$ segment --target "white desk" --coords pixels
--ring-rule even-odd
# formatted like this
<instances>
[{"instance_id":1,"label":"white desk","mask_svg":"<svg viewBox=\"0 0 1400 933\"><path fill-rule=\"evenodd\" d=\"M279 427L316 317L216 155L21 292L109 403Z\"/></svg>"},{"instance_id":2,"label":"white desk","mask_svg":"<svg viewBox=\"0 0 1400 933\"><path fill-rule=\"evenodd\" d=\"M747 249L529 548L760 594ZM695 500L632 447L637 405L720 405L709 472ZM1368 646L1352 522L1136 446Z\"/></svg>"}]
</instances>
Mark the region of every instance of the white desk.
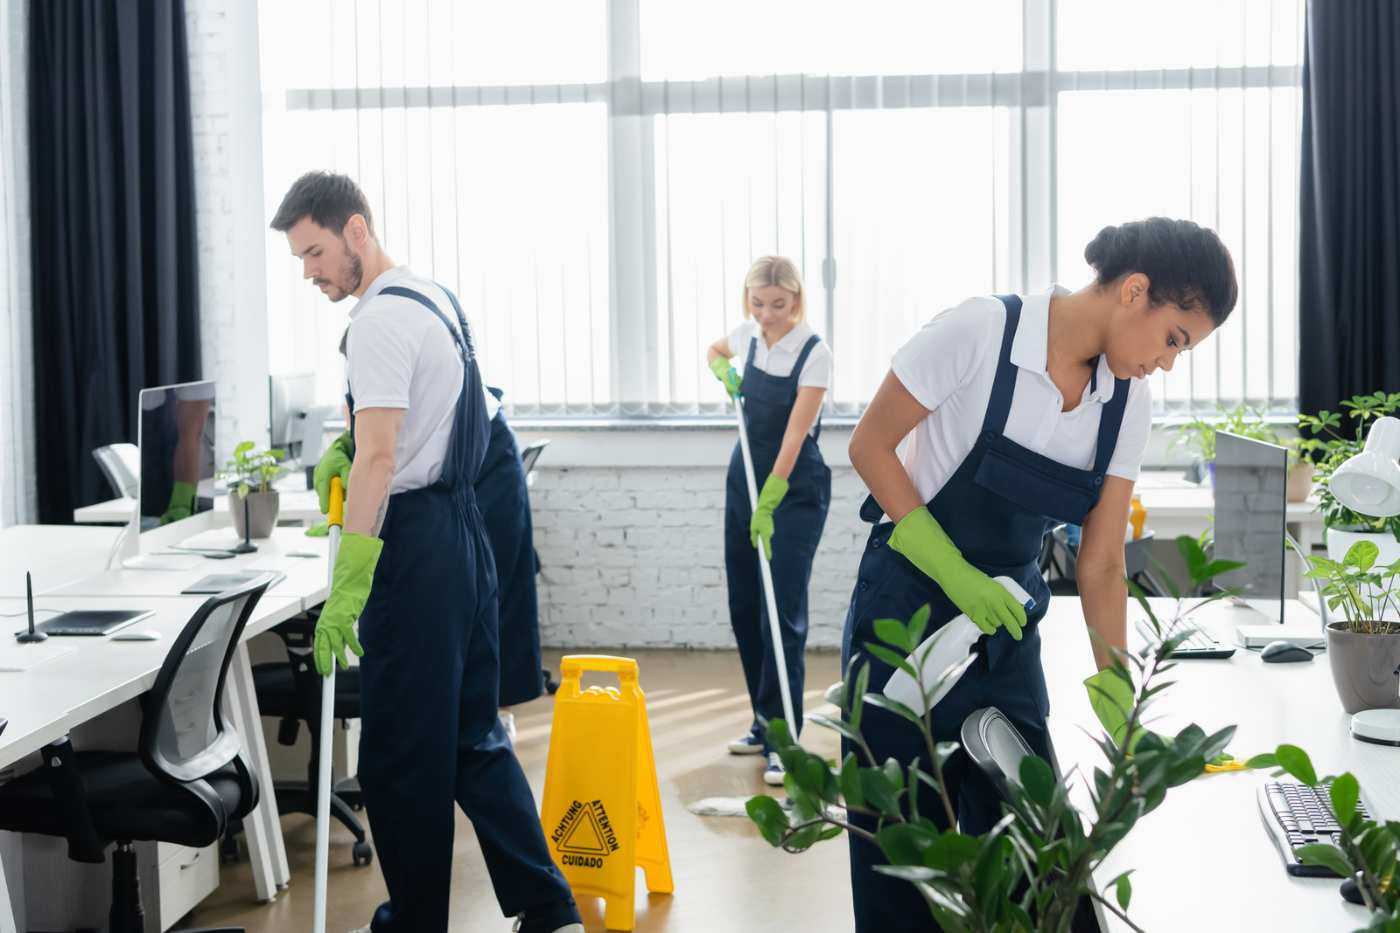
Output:
<instances>
[{"instance_id":1,"label":"white desk","mask_svg":"<svg viewBox=\"0 0 1400 933\"><path fill-rule=\"evenodd\" d=\"M177 558L185 570L101 570L118 529L98 528L52 529L20 527L0 532L7 568L22 555L30 565L66 569L67 579L59 585L45 586L36 578L35 610L105 607L154 609L155 616L136 625L157 630L164 636L156 642L111 642L108 638L63 639L74 647L22 672L0 672L0 713L10 720L0 739L0 767L8 767L84 723L149 690L176 636L205 597L181 595L180 591L206 574L245 569L274 569L287 575L261 599L246 627L227 682L225 704L255 772L271 775L245 641L323 601L327 591L328 539L307 538L299 528L278 528L254 553L216 562L196 555ZM290 878L274 797L269 790L244 822L258 899L271 900ZM204 530L191 544L218 547L235 543L231 527ZM0 933L12 933L17 926L0 871ZM24 612L22 573L17 594L0 593L0 614ZM189 528L194 532L219 517L191 518ZM22 617L0 619L16 630L23 626ZM20 646L0 646L0 661ZM174 539L179 531L172 525L160 537ZM309 558L291 557L291 551L314 554Z\"/></svg>"},{"instance_id":2,"label":"white desk","mask_svg":"<svg viewBox=\"0 0 1400 933\"><path fill-rule=\"evenodd\" d=\"M1364 911L1341 900L1336 879L1301 879L1288 876L1262 822L1255 799L1256 788L1268 778L1266 772L1211 775L1169 792L1163 805L1141 821L1095 874L1100 886L1128 868L1135 868L1129 917L1146 930L1347 930L1364 925ZM1348 735L1348 719L1336 698L1325 654L1310 663L1265 665L1255 653L1240 649L1231 660L1180 661L1168 676L1177 682L1154 707L1156 731L1173 733L1193 721L1209 732L1233 723L1239 727L1228 751L1243 758L1291 741L1308 751L1320 774L1352 771L1361 783L1364 798L1377 818L1400 819L1400 751L1357 742ZM1094 670L1089 641L1076 597L1056 597L1042 626L1044 661L1051 699L1051 733L1062 768L1080 767L1079 787L1102 758L1082 729L1101 732L1081 681ZM1245 611L1222 606L1201 617L1202 625L1224 641ZM1117 918L1110 918L1108 930L1128 930ZM1129 620L1130 645L1136 643L1135 625Z\"/></svg>"},{"instance_id":3,"label":"white desk","mask_svg":"<svg viewBox=\"0 0 1400 933\"><path fill-rule=\"evenodd\" d=\"M116 528L49 525L9 526L0 530L0 596L25 596L25 571L31 572L35 593L53 589L103 570L121 530Z\"/></svg>"}]
</instances>

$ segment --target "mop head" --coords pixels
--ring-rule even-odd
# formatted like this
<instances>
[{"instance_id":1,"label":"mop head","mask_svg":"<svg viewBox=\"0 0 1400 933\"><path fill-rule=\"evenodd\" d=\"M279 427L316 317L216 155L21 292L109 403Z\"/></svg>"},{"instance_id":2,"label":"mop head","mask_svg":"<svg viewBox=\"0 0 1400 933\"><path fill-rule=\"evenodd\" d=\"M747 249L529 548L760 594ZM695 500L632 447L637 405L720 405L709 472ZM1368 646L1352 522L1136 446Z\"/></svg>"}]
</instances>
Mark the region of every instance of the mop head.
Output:
<instances>
[{"instance_id":1,"label":"mop head","mask_svg":"<svg viewBox=\"0 0 1400 933\"><path fill-rule=\"evenodd\" d=\"M687 805L687 809L696 816L711 817L734 817L747 818L746 805L749 797L708 797L696 801ZM845 822L846 818L846 811L840 807L828 807L829 817ZM793 804L786 796L777 798L784 810L790 810Z\"/></svg>"}]
</instances>

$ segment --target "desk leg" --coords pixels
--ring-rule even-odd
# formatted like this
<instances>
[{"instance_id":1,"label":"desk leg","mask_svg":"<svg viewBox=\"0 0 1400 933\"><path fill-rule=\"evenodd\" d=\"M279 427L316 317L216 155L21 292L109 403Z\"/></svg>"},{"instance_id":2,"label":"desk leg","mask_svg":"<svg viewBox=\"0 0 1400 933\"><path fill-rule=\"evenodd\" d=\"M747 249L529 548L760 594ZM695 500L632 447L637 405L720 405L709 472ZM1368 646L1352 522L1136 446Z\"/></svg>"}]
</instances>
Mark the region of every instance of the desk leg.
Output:
<instances>
[{"instance_id":1,"label":"desk leg","mask_svg":"<svg viewBox=\"0 0 1400 933\"><path fill-rule=\"evenodd\" d=\"M245 820L245 828L258 898L268 902L275 897L277 889L287 886L290 876L272 782L271 773L246 644L239 646L229 672L229 693L234 721L240 733L250 765L263 779L263 790L258 805Z\"/></svg>"}]
</instances>

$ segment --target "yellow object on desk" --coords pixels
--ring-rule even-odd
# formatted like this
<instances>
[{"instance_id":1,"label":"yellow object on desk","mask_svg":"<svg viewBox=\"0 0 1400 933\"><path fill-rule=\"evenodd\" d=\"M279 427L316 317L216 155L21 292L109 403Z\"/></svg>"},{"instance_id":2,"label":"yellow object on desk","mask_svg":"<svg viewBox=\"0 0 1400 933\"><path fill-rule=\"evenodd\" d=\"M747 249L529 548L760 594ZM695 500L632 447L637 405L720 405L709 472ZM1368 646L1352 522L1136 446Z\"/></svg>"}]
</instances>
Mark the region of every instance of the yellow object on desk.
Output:
<instances>
[{"instance_id":1,"label":"yellow object on desk","mask_svg":"<svg viewBox=\"0 0 1400 933\"><path fill-rule=\"evenodd\" d=\"M1143 536L1147 514L1146 510L1139 495L1133 495L1131 502L1129 520L1133 530L1132 539L1137 540Z\"/></svg>"}]
</instances>

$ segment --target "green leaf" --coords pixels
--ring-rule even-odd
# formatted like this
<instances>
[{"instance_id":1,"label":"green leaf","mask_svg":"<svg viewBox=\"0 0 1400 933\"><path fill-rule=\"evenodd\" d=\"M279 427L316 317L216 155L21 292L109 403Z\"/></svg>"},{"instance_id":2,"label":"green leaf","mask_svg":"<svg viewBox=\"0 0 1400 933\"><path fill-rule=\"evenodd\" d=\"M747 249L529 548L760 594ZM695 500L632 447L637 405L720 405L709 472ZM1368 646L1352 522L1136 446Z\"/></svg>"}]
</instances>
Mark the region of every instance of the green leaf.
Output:
<instances>
[{"instance_id":1,"label":"green leaf","mask_svg":"<svg viewBox=\"0 0 1400 933\"><path fill-rule=\"evenodd\" d=\"M882 828L877 834L876 839L877 843L889 862L896 865L924 865L923 853L938 835L937 830L911 823L895 823Z\"/></svg>"},{"instance_id":2,"label":"green leaf","mask_svg":"<svg viewBox=\"0 0 1400 933\"><path fill-rule=\"evenodd\" d=\"M934 880L939 877L937 873L927 867L906 865L878 865L873 867L875 872L909 882L925 882Z\"/></svg>"},{"instance_id":3,"label":"green leaf","mask_svg":"<svg viewBox=\"0 0 1400 933\"><path fill-rule=\"evenodd\" d=\"M860 780L860 768L854 752L848 752L842 765L838 780L843 798L849 807L863 808L865 803Z\"/></svg>"},{"instance_id":4,"label":"green leaf","mask_svg":"<svg viewBox=\"0 0 1400 933\"><path fill-rule=\"evenodd\" d=\"M1304 750L1296 746L1288 744L1279 745L1275 753L1279 766L1296 779L1305 784L1312 786L1317 785L1317 776L1310 758Z\"/></svg>"},{"instance_id":5,"label":"green leaf","mask_svg":"<svg viewBox=\"0 0 1400 933\"><path fill-rule=\"evenodd\" d=\"M972 864L976 859L980 850L980 843L978 838L953 831L948 831L939 835L923 852L923 864L932 869L954 874L961 867Z\"/></svg>"},{"instance_id":6,"label":"green leaf","mask_svg":"<svg viewBox=\"0 0 1400 933\"><path fill-rule=\"evenodd\" d=\"M906 720L919 729L924 729L923 718L917 713L897 701L892 700L880 694L868 693L865 700L869 705L885 710Z\"/></svg>"},{"instance_id":7,"label":"green leaf","mask_svg":"<svg viewBox=\"0 0 1400 933\"><path fill-rule=\"evenodd\" d=\"M875 620L873 624L875 633L879 639L887 644L901 649L906 655L912 652L914 647L910 640L909 632L905 624L895 619L886 618Z\"/></svg>"},{"instance_id":8,"label":"green leaf","mask_svg":"<svg viewBox=\"0 0 1400 933\"><path fill-rule=\"evenodd\" d=\"M1199 541L1187 535L1177 536L1176 542L1178 550L1184 561L1189 575L1193 582L1198 580L1201 571L1205 568L1208 559Z\"/></svg>"},{"instance_id":9,"label":"green leaf","mask_svg":"<svg viewBox=\"0 0 1400 933\"><path fill-rule=\"evenodd\" d=\"M764 795L759 795L749 799L746 804L746 811L751 819L758 827L765 840L775 847L782 846L783 836L788 827L787 816L781 805L775 798Z\"/></svg>"},{"instance_id":10,"label":"green leaf","mask_svg":"<svg viewBox=\"0 0 1400 933\"><path fill-rule=\"evenodd\" d=\"M905 672L917 682L919 678L913 666L908 662L904 656L884 646L869 642L864 645L866 651L889 666Z\"/></svg>"},{"instance_id":11,"label":"green leaf","mask_svg":"<svg viewBox=\"0 0 1400 933\"><path fill-rule=\"evenodd\" d=\"M908 626L911 646L911 650L922 642L924 634L927 629L931 613L931 605L925 604L919 608L911 618Z\"/></svg>"},{"instance_id":12,"label":"green leaf","mask_svg":"<svg viewBox=\"0 0 1400 933\"><path fill-rule=\"evenodd\" d=\"M1305 864L1325 866L1335 872L1341 877L1346 878L1352 874L1353 870L1344 852L1337 847L1330 844L1318 843L1313 843L1298 848L1294 850L1299 859Z\"/></svg>"},{"instance_id":13,"label":"green leaf","mask_svg":"<svg viewBox=\"0 0 1400 933\"><path fill-rule=\"evenodd\" d=\"M1091 707L1109 735L1117 745L1122 746L1126 737L1128 718L1134 702L1133 686L1125 678L1125 673L1116 668L1108 668L1089 677L1083 682L1088 690Z\"/></svg>"},{"instance_id":14,"label":"green leaf","mask_svg":"<svg viewBox=\"0 0 1400 933\"><path fill-rule=\"evenodd\" d=\"M823 714L809 713L806 717L808 721L836 732L855 744L859 745L861 738L860 734L846 723L827 716Z\"/></svg>"},{"instance_id":15,"label":"green leaf","mask_svg":"<svg viewBox=\"0 0 1400 933\"><path fill-rule=\"evenodd\" d=\"M1272 753L1263 753L1251 757L1245 761L1245 766L1252 770L1259 770L1279 767L1276 755Z\"/></svg>"},{"instance_id":16,"label":"green leaf","mask_svg":"<svg viewBox=\"0 0 1400 933\"><path fill-rule=\"evenodd\" d=\"M1019 779L1022 787L1030 799L1041 806L1049 806L1054 796L1057 785L1053 771L1046 761L1035 755L1028 755L1022 760L1019 770Z\"/></svg>"},{"instance_id":17,"label":"green leaf","mask_svg":"<svg viewBox=\"0 0 1400 933\"><path fill-rule=\"evenodd\" d=\"M1203 569L1201 579L1194 582L1203 583L1223 574L1246 567L1246 563L1241 561L1222 559L1211 560Z\"/></svg>"},{"instance_id":18,"label":"green leaf","mask_svg":"<svg viewBox=\"0 0 1400 933\"><path fill-rule=\"evenodd\" d=\"M1124 872L1120 875L1111 883L1115 890L1115 896L1120 908L1125 911L1128 909L1132 893L1130 878L1131 870Z\"/></svg>"},{"instance_id":19,"label":"green leaf","mask_svg":"<svg viewBox=\"0 0 1400 933\"><path fill-rule=\"evenodd\" d=\"M1357 779L1350 773L1344 773L1332 781L1329 791L1334 813L1339 823L1345 828L1355 816L1360 794Z\"/></svg>"},{"instance_id":20,"label":"green leaf","mask_svg":"<svg viewBox=\"0 0 1400 933\"><path fill-rule=\"evenodd\" d=\"M859 732L862 718L866 692L868 687L870 668L869 662L863 662L856 676L854 691L849 696L850 709L847 719L848 724L852 730Z\"/></svg>"},{"instance_id":21,"label":"green leaf","mask_svg":"<svg viewBox=\"0 0 1400 933\"><path fill-rule=\"evenodd\" d=\"M900 817L899 800L899 787L891 784L882 771L872 768L860 768L858 772L861 794L868 807L873 807L885 817L893 819Z\"/></svg>"},{"instance_id":22,"label":"green leaf","mask_svg":"<svg viewBox=\"0 0 1400 933\"><path fill-rule=\"evenodd\" d=\"M1379 557L1380 552L1378 546L1372 541L1363 539L1353 543L1344 556L1343 566L1355 567L1364 572L1370 569Z\"/></svg>"}]
</instances>

